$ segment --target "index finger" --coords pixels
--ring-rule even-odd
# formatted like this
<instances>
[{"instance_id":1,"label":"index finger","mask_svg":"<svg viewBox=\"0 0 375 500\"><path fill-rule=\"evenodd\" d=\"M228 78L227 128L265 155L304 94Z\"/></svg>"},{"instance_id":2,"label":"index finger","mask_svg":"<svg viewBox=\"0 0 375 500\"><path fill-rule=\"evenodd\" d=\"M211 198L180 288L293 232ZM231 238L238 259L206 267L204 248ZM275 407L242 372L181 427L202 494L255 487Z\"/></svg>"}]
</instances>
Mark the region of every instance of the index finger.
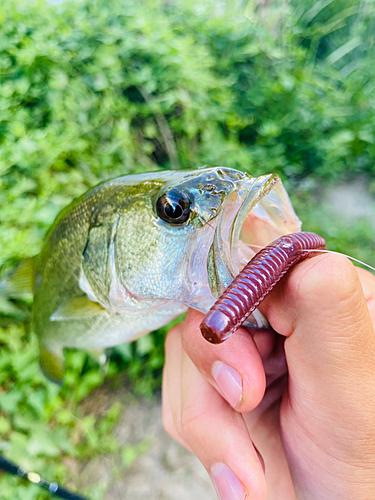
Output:
<instances>
[{"instance_id":1,"label":"index finger","mask_svg":"<svg viewBox=\"0 0 375 500\"><path fill-rule=\"evenodd\" d=\"M264 394L266 383L262 358L254 341L248 331L243 328L238 329L235 335L220 345L213 345L203 338L199 326L203 318L202 314L194 310L190 310L184 323L182 338L183 346L190 358L201 373L218 391L232 407L240 411L249 411L256 407L262 399ZM263 338L263 350L273 349L273 342L271 338Z\"/></svg>"}]
</instances>

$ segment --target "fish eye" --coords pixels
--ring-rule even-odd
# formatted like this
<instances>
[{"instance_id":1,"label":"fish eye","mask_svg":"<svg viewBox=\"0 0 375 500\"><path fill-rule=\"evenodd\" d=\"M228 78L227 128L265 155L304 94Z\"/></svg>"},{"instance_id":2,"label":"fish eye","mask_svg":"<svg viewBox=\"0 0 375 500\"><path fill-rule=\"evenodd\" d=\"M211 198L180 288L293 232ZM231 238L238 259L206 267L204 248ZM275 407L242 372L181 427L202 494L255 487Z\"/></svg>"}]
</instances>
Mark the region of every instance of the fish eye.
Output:
<instances>
[{"instance_id":1,"label":"fish eye","mask_svg":"<svg viewBox=\"0 0 375 500\"><path fill-rule=\"evenodd\" d=\"M157 200L156 209L158 216L163 220L171 224L176 224L174 225L182 224L188 220L190 213L190 201L187 195L184 193L175 189L172 189L168 191Z\"/></svg>"}]
</instances>

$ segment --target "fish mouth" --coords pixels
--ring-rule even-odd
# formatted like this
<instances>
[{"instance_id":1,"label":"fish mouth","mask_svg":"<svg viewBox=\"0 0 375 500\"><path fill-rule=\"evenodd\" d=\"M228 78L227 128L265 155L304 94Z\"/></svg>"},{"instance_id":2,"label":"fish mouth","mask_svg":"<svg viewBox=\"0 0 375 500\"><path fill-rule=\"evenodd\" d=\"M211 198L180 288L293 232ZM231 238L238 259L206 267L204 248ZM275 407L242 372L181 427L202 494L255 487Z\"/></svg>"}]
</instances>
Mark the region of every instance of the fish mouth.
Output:
<instances>
[{"instance_id":1,"label":"fish mouth","mask_svg":"<svg viewBox=\"0 0 375 500\"><path fill-rule=\"evenodd\" d=\"M288 196L278 176L274 174L238 181L235 189L227 198L218 217L217 224L211 248L209 252L207 265L209 285L213 296L217 299L256 253L276 239L284 235L300 231L301 223L295 213ZM248 326L265 327L268 323L258 311L253 314L248 320Z\"/></svg>"}]
</instances>

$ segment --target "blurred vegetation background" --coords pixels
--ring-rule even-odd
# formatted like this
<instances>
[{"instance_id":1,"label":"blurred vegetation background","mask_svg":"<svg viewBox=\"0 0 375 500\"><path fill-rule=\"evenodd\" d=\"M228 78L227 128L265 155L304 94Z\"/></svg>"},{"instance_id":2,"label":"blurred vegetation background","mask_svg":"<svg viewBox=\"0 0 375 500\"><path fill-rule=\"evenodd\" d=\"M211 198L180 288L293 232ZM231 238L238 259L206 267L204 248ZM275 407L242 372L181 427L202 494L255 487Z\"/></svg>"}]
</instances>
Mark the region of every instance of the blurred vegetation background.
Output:
<instances>
[{"instance_id":1,"label":"blurred vegetation background","mask_svg":"<svg viewBox=\"0 0 375 500\"><path fill-rule=\"evenodd\" d=\"M281 175L306 230L314 230L327 238L329 249L342 251L373 263L374 225L364 219L354 226L323 212L320 200L325 187L335 182L365 177L370 191L375 192L375 3L371 0L284 0L279 2L206 0L93 0L67 1L55 6L42 0L0 0L0 265L5 271L24 259L39 252L46 231L60 210L75 197L100 181L120 175L160 169L186 169L208 164L221 164L257 175L272 172ZM112 393L128 380L136 394L151 395L159 390L163 356L163 340L166 329L114 350L107 371L100 371L96 362L80 351L68 352L68 372L62 389L45 380L39 371L37 342L28 327L30 302L0 297L0 453L34 471L78 489L81 483L71 463L83 463L91 457L122 452L119 468L127 466L140 450L120 450L112 431L122 408L114 397L104 410L85 405L92 390L104 382ZM10 476L0 476L0 499L31 500L50 497ZM109 485L92 485L85 493L99 500Z\"/></svg>"}]
</instances>

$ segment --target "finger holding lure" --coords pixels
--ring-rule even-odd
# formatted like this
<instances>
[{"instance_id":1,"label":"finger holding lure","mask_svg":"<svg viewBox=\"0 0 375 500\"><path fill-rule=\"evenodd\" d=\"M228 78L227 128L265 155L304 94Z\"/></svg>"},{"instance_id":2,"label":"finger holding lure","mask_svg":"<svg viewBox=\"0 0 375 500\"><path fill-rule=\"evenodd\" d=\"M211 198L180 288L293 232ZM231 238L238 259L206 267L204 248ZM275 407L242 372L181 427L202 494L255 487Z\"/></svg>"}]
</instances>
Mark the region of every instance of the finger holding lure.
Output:
<instances>
[{"instance_id":1,"label":"finger holding lure","mask_svg":"<svg viewBox=\"0 0 375 500\"><path fill-rule=\"evenodd\" d=\"M314 250L325 250L325 239L313 233L302 232L281 237L257 253L233 281L222 295L212 307L200 325L203 336L210 342L216 344L221 343L232 335L235 330L245 322L248 317L287 272L293 266L302 260L315 255Z\"/></svg>"},{"instance_id":2,"label":"finger holding lure","mask_svg":"<svg viewBox=\"0 0 375 500\"><path fill-rule=\"evenodd\" d=\"M317 234L304 232L283 236L258 252L236 277L212 307L205 317L200 326L201 331L206 340L214 344L218 344L229 338L239 326L243 324L247 318L271 291L284 275L296 264L301 261L314 256L322 252L342 255L373 271L375 268L351 256L328 250L324 239Z\"/></svg>"}]
</instances>

